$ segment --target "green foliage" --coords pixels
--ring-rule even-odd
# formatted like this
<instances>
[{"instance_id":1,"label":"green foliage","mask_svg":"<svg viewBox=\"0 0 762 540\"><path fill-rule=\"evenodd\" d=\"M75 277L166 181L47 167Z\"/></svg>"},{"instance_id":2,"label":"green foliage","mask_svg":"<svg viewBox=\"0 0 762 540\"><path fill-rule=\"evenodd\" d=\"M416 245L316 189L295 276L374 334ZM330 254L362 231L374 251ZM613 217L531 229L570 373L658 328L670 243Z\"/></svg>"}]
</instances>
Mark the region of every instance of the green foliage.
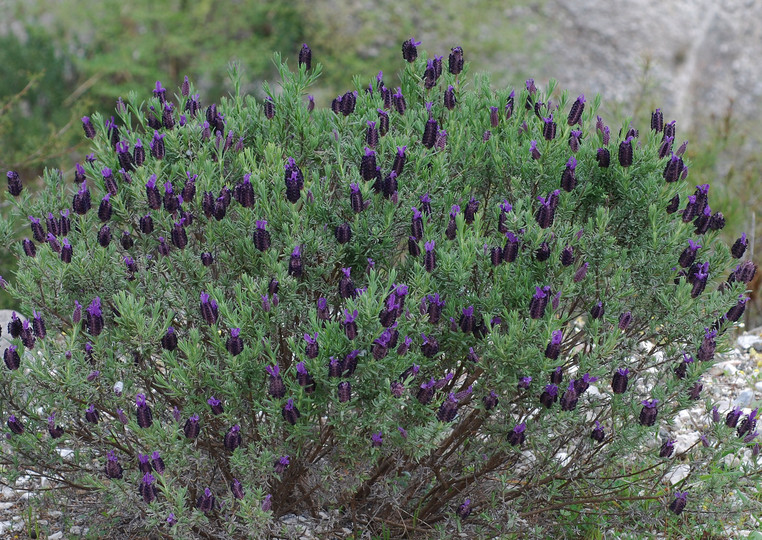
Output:
<instances>
[{"instance_id":1,"label":"green foliage","mask_svg":"<svg viewBox=\"0 0 762 540\"><path fill-rule=\"evenodd\" d=\"M69 121L73 121L72 111L68 109L72 66L68 58L56 49L56 45L50 35L41 29L31 27L24 30L24 36L20 39L11 34L0 37L0 57L3 67L3 75L0 79L0 139L3 151L0 161L0 168L5 171L9 169L22 170L54 164L70 147L58 137Z\"/></svg>"},{"instance_id":2,"label":"green foliage","mask_svg":"<svg viewBox=\"0 0 762 540\"><path fill-rule=\"evenodd\" d=\"M59 46L70 52L83 78L97 82L90 91L100 104L113 103L115 96L125 96L131 90L143 92L161 77L180 81L185 74L197 80L206 95L214 101L228 91L226 72L228 63L233 59L241 60L255 75L272 73L269 57L272 50L292 50L302 34L299 14L294 4L284 3L276 5L263 0L249 0L231 3L223 9L209 0L194 2L179 0L163 3L159 10L154 2L142 0L127 3L114 0L100 2L89 2L86 10L72 8L73 2L31 2L17 8L27 19L46 25L53 14L53 32Z\"/></svg>"},{"instance_id":3,"label":"green foliage","mask_svg":"<svg viewBox=\"0 0 762 540\"><path fill-rule=\"evenodd\" d=\"M369 527L382 536L436 530L444 534L472 525L484 534L551 533L568 526L574 516L604 511L608 528L686 526L685 516L726 493L727 484L701 478L748 445L721 422L706 429L708 447L696 445L674 459L659 457L657 437L679 412L697 404L688 395L712 360L692 362L683 379L673 373L684 354L713 357L712 325L724 333L732 323L721 319L745 288L741 282L719 288L734 260L714 229L697 235L694 224L665 208L676 193L684 203L695 189L683 180L667 183L662 176L667 160L657 158L663 135L642 128L630 167L619 165L619 138L606 143L595 122L600 99L586 102L579 149L573 152L566 117L575 99L561 92L557 110L543 105L554 90L492 89L488 77L444 72L432 89L424 88L425 52L402 68L398 82L408 109L387 111L391 125L374 150L379 173L363 182L361 164L369 158L367 121L378 121L383 101L373 75L355 79L356 103L340 115L321 107L308 111L306 95L323 68L291 70L275 55L280 88L263 85L272 106L242 92L238 66L231 67L234 95L193 116L171 88L175 126L160 128L166 152L158 151L158 132L149 127L149 107L162 110L158 96L132 94L114 120L131 152L140 137L148 157L123 174L104 115L93 114L95 161L86 165L86 183L71 189L56 172L46 172L41 193L13 199L18 216L41 216L72 208L71 264L47 244L37 244L36 257L22 256L10 291L47 323L47 336L13 338L23 366L0 380L1 418L14 414L24 427L0 454L0 463L103 494L110 515L133 525L135 534L158 533L181 537L236 537L274 533L283 514L336 509L357 528ZM701 241L696 263L708 263L705 291L697 266L675 267L689 239ZM680 458L691 461L691 474L674 487L664 478ZM159 452L166 468L146 477L139 457ZM561 374L557 403L540 404L552 372ZM686 513L675 517L667 509L677 490L689 492ZM655 426L644 425L641 400L659 400ZM612 393L611 378L620 369L630 369L628 391ZM739 484L755 471L742 464L727 479ZM604 146L611 151L610 167L600 167L595 155ZM443 94L451 85L458 103L452 110L444 107ZM52 413L64 436L53 439L48 419ZM199 415L200 436L189 438L192 415ZM606 431L602 443L590 438L597 421ZM230 485L240 480L244 497L234 498ZM59 448L75 449L75 459L62 459ZM561 332L557 358L548 345ZM546 260L536 255L544 242L551 252ZM358 189L367 205L356 204L351 193ZM347 318L356 310L356 337ZM104 203L112 173L116 188ZM83 208L85 189L94 208ZM339 386L351 382L349 400ZM435 122L436 136L422 135ZM82 320L71 312L82 304Z\"/></svg>"}]
</instances>

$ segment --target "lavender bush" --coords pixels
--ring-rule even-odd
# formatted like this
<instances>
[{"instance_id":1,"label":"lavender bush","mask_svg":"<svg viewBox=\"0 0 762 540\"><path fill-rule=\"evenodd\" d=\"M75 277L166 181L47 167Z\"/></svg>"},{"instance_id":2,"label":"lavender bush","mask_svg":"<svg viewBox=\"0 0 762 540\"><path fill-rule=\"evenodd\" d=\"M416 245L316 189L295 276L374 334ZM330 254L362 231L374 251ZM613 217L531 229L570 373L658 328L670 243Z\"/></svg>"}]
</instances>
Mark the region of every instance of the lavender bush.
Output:
<instances>
[{"instance_id":1,"label":"lavender bush","mask_svg":"<svg viewBox=\"0 0 762 540\"><path fill-rule=\"evenodd\" d=\"M355 83L324 108L306 94L322 70L305 45L294 72L276 55L281 87L261 103L238 92L217 104L204 104L187 78L175 92L157 82L151 94L118 102L114 117L83 117L83 133L92 140L92 155L75 166L72 188L57 170L45 172L45 190L32 198L16 173L8 172L8 191L30 236L18 245L19 270L8 286L31 318L11 321L0 393L7 437L0 458L9 482L25 472L99 494L103 512L135 534L216 538L268 535L283 514L338 511L345 525L400 536L470 527L476 535L491 536L535 529L545 535L568 523L621 530L696 526L708 504L739 513L725 493L754 477L753 468L725 468L723 457L756 446L756 413L721 416L701 394L701 377L711 365L722 338L744 311L746 284L754 274L742 237L730 248L717 239L725 218L709 206L709 185L691 186L681 150L673 148L676 127L655 110L650 126L608 125L596 114L600 101L534 85L492 90L484 77L469 78L462 48L429 59L412 38L405 42L398 86L385 74ZM677 453L670 435L675 415L699 402L707 408L700 441ZM673 485L668 475L679 462L690 463L690 473ZM74 449L76 459L61 457L63 448Z\"/></svg>"}]
</instances>

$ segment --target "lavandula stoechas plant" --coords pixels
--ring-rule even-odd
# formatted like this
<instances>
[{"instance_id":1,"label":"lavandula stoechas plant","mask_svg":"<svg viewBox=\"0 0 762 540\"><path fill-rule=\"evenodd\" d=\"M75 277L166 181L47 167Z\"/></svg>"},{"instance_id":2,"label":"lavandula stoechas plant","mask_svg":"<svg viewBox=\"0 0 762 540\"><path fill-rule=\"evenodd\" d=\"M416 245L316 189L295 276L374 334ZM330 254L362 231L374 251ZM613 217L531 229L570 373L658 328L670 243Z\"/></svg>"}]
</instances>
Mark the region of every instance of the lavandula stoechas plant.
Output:
<instances>
[{"instance_id":1,"label":"lavandula stoechas plant","mask_svg":"<svg viewBox=\"0 0 762 540\"><path fill-rule=\"evenodd\" d=\"M654 112L650 130L610 127L598 116L599 100L569 99L530 80L516 89L473 91L461 46L431 57L411 38L402 48L400 81L388 89L381 73L364 92L345 91L330 108L305 95L320 73L319 55L306 45L294 53L294 73L278 60L282 90L259 102L239 96L205 104L184 79L178 92L160 85L107 121L96 114L82 121L94 155L73 168L74 186L64 197L59 174L46 172L40 197L27 198L17 172L7 172L9 194L30 238L18 243L19 273L7 280L30 318L12 317L3 354L6 381L0 391L9 448L23 449L0 460L56 475L70 472L55 448L75 448L82 456L76 480L148 515L159 505L175 516L170 535L244 536L263 531L272 516L313 507L361 507L400 534L413 524L448 523L447 516L502 518L495 500L515 500L518 513L539 514L551 525L565 505L612 510L610 520L642 511L643 498L661 502L654 519L665 519L671 505L659 488L669 460L645 448L695 396L702 400L700 377L717 358L728 329L746 310L745 286L754 276L745 234L728 250L716 238L725 221L707 185L689 185L684 147L674 148L675 124ZM710 451L736 452L754 439L756 414L731 411L728 423L717 422L711 446L680 451L696 470L678 489L691 492L686 514L697 506ZM635 459L648 464L626 478L634 497L622 496L613 483L601 480ZM272 460L289 455L291 464L276 474ZM341 470L342 482L320 481ZM400 496L386 496L392 481Z\"/></svg>"}]
</instances>

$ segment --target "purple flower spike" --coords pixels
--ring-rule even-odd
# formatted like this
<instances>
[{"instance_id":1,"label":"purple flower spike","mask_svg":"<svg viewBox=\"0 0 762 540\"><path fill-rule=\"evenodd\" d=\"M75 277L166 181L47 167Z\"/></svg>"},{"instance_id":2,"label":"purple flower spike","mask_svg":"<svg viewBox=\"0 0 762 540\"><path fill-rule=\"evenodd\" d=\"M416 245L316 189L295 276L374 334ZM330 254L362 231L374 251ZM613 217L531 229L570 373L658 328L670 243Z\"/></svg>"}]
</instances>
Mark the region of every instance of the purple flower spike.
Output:
<instances>
[{"instance_id":1,"label":"purple flower spike","mask_svg":"<svg viewBox=\"0 0 762 540\"><path fill-rule=\"evenodd\" d=\"M457 76L462 72L464 66L463 49L459 46L455 46L457 47L452 48L450 54L448 58L448 69L450 73Z\"/></svg>"},{"instance_id":2,"label":"purple flower spike","mask_svg":"<svg viewBox=\"0 0 762 540\"><path fill-rule=\"evenodd\" d=\"M525 435L526 423L521 423L516 425L513 429L509 434L508 439L508 443L514 446L520 446L525 441L526 433Z\"/></svg>"},{"instance_id":3,"label":"purple flower spike","mask_svg":"<svg viewBox=\"0 0 762 540\"><path fill-rule=\"evenodd\" d=\"M550 341L547 345L545 350L545 354L546 358L553 360L557 359L560 353L563 336L563 332L560 330L556 330L552 332Z\"/></svg>"},{"instance_id":4,"label":"purple flower spike","mask_svg":"<svg viewBox=\"0 0 762 540\"><path fill-rule=\"evenodd\" d=\"M223 442L226 449L232 452L242 444L242 439L240 431L240 425L236 424L236 425L231 426L225 435Z\"/></svg>"},{"instance_id":5,"label":"purple flower spike","mask_svg":"<svg viewBox=\"0 0 762 540\"><path fill-rule=\"evenodd\" d=\"M536 291L531 300L529 306L530 317L533 319L541 319L544 315L545 309L549 301L548 294L550 291L550 287L543 287L535 286Z\"/></svg>"},{"instance_id":6,"label":"purple flower spike","mask_svg":"<svg viewBox=\"0 0 762 540\"><path fill-rule=\"evenodd\" d=\"M236 356L240 354L243 351L244 345L242 338L240 337L241 329L239 328L232 328L230 331L230 336L226 342L226 348L231 355Z\"/></svg>"},{"instance_id":7,"label":"purple flower spike","mask_svg":"<svg viewBox=\"0 0 762 540\"><path fill-rule=\"evenodd\" d=\"M210 295L203 291L200 294L200 308L202 317L208 324L212 325L216 323L218 318L218 307L216 301L210 298Z\"/></svg>"},{"instance_id":8,"label":"purple flower spike","mask_svg":"<svg viewBox=\"0 0 762 540\"><path fill-rule=\"evenodd\" d=\"M605 313L605 309L603 303L599 300L591 309L590 314L592 319L599 319L603 317Z\"/></svg>"},{"instance_id":9,"label":"purple flower spike","mask_svg":"<svg viewBox=\"0 0 762 540\"><path fill-rule=\"evenodd\" d=\"M542 132L543 136L546 141L551 141L555 138L557 125L553 120L553 116L552 114L548 117L543 119L544 125L543 123Z\"/></svg>"},{"instance_id":10,"label":"purple flower spike","mask_svg":"<svg viewBox=\"0 0 762 540\"><path fill-rule=\"evenodd\" d=\"M159 474L163 474L165 470L165 465L158 451L153 451L151 457L151 463L155 471Z\"/></svg>"},{"instance_id":11,"label":"purple flower spike","mask_svg":"<svg viewBox=\"0 0 762 540\"><path fill-rule=\"evenodd\" d=\"M214 510L216 501L215 497L210 489L206 488L203 494L198 498L196 506L198 509L205 513L208 513Z\"/></svg>"},{"instance_id":12,"label":"purple flower spike","mask_svg":"<svg viewBox=\"0 0 762 540\"><path fill-rule=\"evenodd\" d=\"M737 435L740 439L746 435L750 437L748 441L744 442L750 443L758 434L754 431L757 425L757 415L760 409L756 408L744 418L738 426L737 431Z\"/></svg>"},{"instance_id":13,"label":"purple flower spike","mask_svg":"<svg viewBox=\"0 0 762 540\"><path fill-rule=\"evenodd\" d=\"M222 414L224 411L221 401L216 398L215 396L211 396L207 401L211 408L213 413L216 415Z\"/></svg>"},{"instance_id":14,"label":"purple flower spike","mask_svg":"<svg viewBox=\"0 0 762 540\"><path fill-rule=\"evenodd\" d=\"M595 426L591 433L590 437L598 443L602 442L605 438L605 432L603 428L599 422L595 420Z\"/></svg>"},{"instance_id":15,"label":"purple flower spike","mask_svg":"<svg viewBox=\"0 0 762 540\"><path fill-rule=\"evenodd\" d=\"M585 373L582 377L575 380L574 383L574 388L579 395L581 395L589 388L590 384L598 381L598 378L592 376L588 373Z\"/></svg>"},{"instance_id":16,"label":"purple flower spike","mask_svg":"<svg viewBox=\"0 0 762 540\"><path fill-rule=\"evenodd\" d=\"M538 160L541 158L541 154L537 148L537 141L535 140L531 140L530 143L530 154L533 160Z\"/></svg>"},{"instance_id":17,"label":"purple flower spike","mask_svg":"<svg viewBox=\"0 0 762 540\"><path fill-rule=\"evenodd\" d=\"M697 352L696 358L700 361L709 361L713 359L715 354L716 346L715 338L717 334L717 330L711 330L707 328L702 342Z\"/></svg>"},{"instance_id":18,"label":"purple flower spike","mask_svg":"<svg viewBox=\"0 0 762 540\"><path fill-rule=\"evenodd\" d=\"M371 439L371 446L374 447L378 447L382 446L383 442L382 432L380 431L372 434Z\"/></svg>"},{"instance_id":19,"label":"purple flower spike","mask_svg":"<svg viewBox=\"0 0 762 540\"><path fill-rule=\"evenodd\" d=\"M146 402L146 396L143 394L137 394L136 399L137 410L136 411L137 416L137 420L139 427L144 428L149 428L152 424L152 413L151 409Z\"/></svg>"},{"instance_id":20,"label":"purple flower spike","mask_svg":"<svg viewBox=\"0 0 762 540\"><path fill-rule=\"evenodd\" d=\"M424 245L426 252L424 256L424 266L427 272L432 272L436 267L436 255L434 251L435 245L435 241L427 241Z\"/></svg>"},{"instance_id":21,"label":"purple flower spike","mask_svg":"<svg viewBox=\"0 0 762 540\"><path fill-rule=\"evenodd\" d=\"M633 162L633 154L632 137L628 137L623 141L619 145L618 155L619 161L621 166L625 168L631 166Z\"/></svg>"},{"instance_id":22,"label":"purple flower spike","mask_svg":"<svg viewBox=\"0 0 762 540\"><path fill-rule=\"evenodd\" d=\"M567 119L567 123L570 127L581 123L582 114L584 110L585 104L585 99L584 94L581 94L572 105Z\"/></svg>"},{"instance_id":23,"label":"purple flower spike","mask_svg":"<svg viewBox=\"0 0 762 540\"><path fill-rule=\"evenodd\" d=\"M270 233L266 230L267 220L256 220L256 229L254 233L254 242L255 246L259 251L263 252L269 248L271 244L271 238Z\"/></svg>"},{"instance_id":24,"label":"purple flower spike","mask_svg":"<svg viewBox=\"0 0 762 540\"><path fill-rule=\"evenodd\" d=\"M576 167L577 163L576 158L572 156L568 161L562 174L561 179L561 186L566 192L570 192L576 187L577 183L575 172Z\"/></svg>"},{"instance_id":25,"label":"purple flower spike","mask_svg":"<svg viewBox=\"0 0 762 540\"><path fill-rule=\"evenodd\" d=\"M183 429L185 436L189 439L193 439L197 438L200 432L199 419L199 415L195 414L188 418Z\"/></svg>"},{"instance_id":26,"label":"purple flower spike","mask_svg":"<svg viewBox=\"0 0 762 540\"><path fill-rule=\"evenodd\" d=\"M738 425L738 422L742 414L741 408L736 407L728 412L725 420L725 424L729 427L734 428Z\"/></svg>"},{"instance_id":27,"label":"purple flower spike","mask_svg":"<svg viewBox=\"0 0 762 540\"><path fill-rule=\"evenodd\" d=\"M407 62L411 63L415 61L418 55L417 46L421 45L421 42L417 41L416 42L414 38L410 38L402 44L402 53L403 57Z\"/></svg>"},{"instance_id":28,"label":"purple flower spike","mask_svg":"<svg viewBox=\"0 0 762 540\"><path fill-rule=\"evenodd\" d=\"M298 409L294 404L293 399L289 398L284 406L282 410L282 415L285 420L291 425L295 425L298 419L301 415Z\"/></svg>"},{"instance_id":29,"label":"purple flower spike","mask_svg":"<svg viewBox=\"0 0 762 540\"><path fill-rule=\"evenodd\" d=\"M570 411L575 409L578 401L579 392L577 392L576 387L576 380L572 379L569 383L567 389L562 396L560 400L561 410L564 411Z\"/></svg>"},{"instance_id":30,"label":"purple flower spike","mask_svg":"<svg viewBox=\"0 0 762 540\"><path fill-rule=\"evenodd\" d=\"M285 396L286 391L285 384L280 373L280 369L278 364L267 366L265 369L270 377L268 392L270 396L276 399L279 399Z\"/></svg>"},{"instance_id":31,"label":"purple flower spike","mask_svg":"<svg viewBox=\"0 0 762 540\"><path fill-rule=\"evenodd\" d=\"M629 380L629 370L625 368L619 368L614 374L611 385L612 389L615 394L620 394L624 393L627 389L628 384Z\"/></svg>"},{"instance_id":32,"label":"purple flower spike","mask_svg":"<svg viewBox=\"0 0 762 540\"><path fill-rule=\"evenodd\" d=\"M668 509L676 515L680 515L683 511L687 503L687 492L675 492L675 499L671 502Z\"/></svg>"},{"instance_id":33,"label":"purple flower spike","mask_svg":"<svg viewBox=\"0 0 762 540\"><path fill-rule=\"evenodd\" d=\"M740 237L735 241L731 248L731 252L732 256L738 259L742 258L748 246L748 241L745 233L742 233Z\"/></svg>"},{"instance_id":34,"label":"purple flower spike","mask_svg":"<svg viewBox=\"0 0 762 540\"><path fill-rule=\"evenodd\" d=\"M305 347L305 353L308 358L313 359L317 357L319 352L319 346L317 342L318 333L316 331L312 337L310 334L304 334L304 339L307 343Z\"/></svg>"},{"instance_id":35,"label":"purple flower spike","mask_svg":"<svg viewBox=\"0 0 762 540\"><path fill-rule=\"evenodd\" d=\"M659 400L654 399L652 400L643 400L641 403L643 406L639 416L639 424L646 426L652 426L655 424L658 413L657 405Z\"/></svg>"}]
</instances>

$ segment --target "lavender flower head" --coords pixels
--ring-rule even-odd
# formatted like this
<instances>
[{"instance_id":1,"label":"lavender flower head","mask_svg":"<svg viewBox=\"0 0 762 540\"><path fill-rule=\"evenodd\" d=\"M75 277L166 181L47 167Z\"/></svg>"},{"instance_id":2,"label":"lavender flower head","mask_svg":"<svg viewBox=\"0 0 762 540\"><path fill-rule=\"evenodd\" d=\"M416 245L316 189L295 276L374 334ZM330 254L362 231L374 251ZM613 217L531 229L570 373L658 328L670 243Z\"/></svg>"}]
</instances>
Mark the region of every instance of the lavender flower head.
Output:
<instances>
[{"instance_id":1,"label":"lavender flower head","mask_svg":"<svg viewBox=\"0 0 762 540\"><path fill-rule=\"evenodd\" d=\"M378 447L382 446L383 442L382 433L380 430L379 432L375 433L372 434L371 439L371 446L374 447Z\"/></svg>"},{"instance_id":2,"label":"lavender flower head","mask_svg":"<svg viewBox=\"0 0 762 540\"><path fill-rule=\"evenodd\" d=\"M687 501L687 492L681 492L677 491L675 494L675 498L670 504L668 509L678 516L684 509L686 505Z\"/></svg>"},{"instance_id":3,"label":"lavender flower head","mask_svg":"<svg viewBox=\"0 0 762 540\"><path fill-rule=\"evenodd\" d=\"M278 475L282 473L287 469L290 464L290 456L286 455L280 458L276 463L275 467L275 471Z\"/></svg>"},{"instance_id":4,"label":"lavender flower head","mask_svg":"<svg viewBox=\"0 0 762 540\"><path fill-rule=\"evenodd\" d=\"M513 446L520 446L525 440L525 434L526 424L522 422L515 426L508 436L508 442Z\"/></svg>"},{"instance_id":5,"label":"lavender flower head","mask_svg":"<svg viewBox=\"0 0 762 540\"><path fill-rule=\"evenodd\" d=\"M538 160L541 158L541 154L537 148L537 141L535 140L531 140L530 143L530 154L533 160Z\"/></svg>"}]
</instances>

